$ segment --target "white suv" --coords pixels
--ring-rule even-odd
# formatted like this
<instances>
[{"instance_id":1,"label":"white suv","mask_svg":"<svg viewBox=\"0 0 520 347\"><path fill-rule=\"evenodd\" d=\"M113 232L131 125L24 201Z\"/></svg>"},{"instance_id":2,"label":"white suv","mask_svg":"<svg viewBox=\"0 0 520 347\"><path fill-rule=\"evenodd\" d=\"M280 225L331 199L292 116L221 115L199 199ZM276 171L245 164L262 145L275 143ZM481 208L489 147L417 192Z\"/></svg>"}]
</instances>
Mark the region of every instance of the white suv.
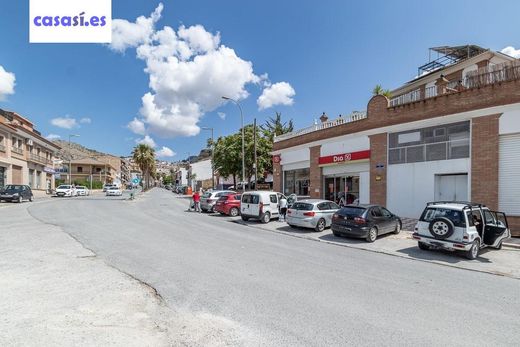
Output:
<instances>
[{"instance_id":1,"label":"white suv","mask_svg":"<svg viewBox=\"0 0 520 347\"><path fill-rule=\"evenodd\" d=\"M422 214L413 234L413 238L418 241L419 248L425 250L436 248L464 251L468 259L476 259L480 249L487 247L501 248L503 240L511 236L505 213L492 211L484 205L466 202L429 202Z\"/></svg>"}]
</instances>

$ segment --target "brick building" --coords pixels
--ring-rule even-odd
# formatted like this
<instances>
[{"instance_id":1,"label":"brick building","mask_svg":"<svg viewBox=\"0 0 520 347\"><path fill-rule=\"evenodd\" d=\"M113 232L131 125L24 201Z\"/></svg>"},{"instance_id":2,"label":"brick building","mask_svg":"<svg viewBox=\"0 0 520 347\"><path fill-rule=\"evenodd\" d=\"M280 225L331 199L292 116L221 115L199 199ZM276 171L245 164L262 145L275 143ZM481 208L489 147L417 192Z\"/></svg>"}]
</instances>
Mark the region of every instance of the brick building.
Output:
<instances>
[{"instance_id":1,"label":"brick building","mask_svg":"<svg viewBox=\"0 0 520 347\"><path fill-rule=\"evenodd\" d=\"M390 99L382 95L373 96L368 103L366 112L355 112L349 116L331 120L322 117L321 123L276 138L273 150L274 176L274 189L283 192L347 202L357 199L361 202L382 204L403 217L418 218L426 202L438 200L480 201L491 208L506 212L513 233L520 237L520 179L518 159L520 155L520 61L501 53L470 45L457 47L440 47L432 49L441 56L420 67L417 78L392 91Z\"/></svg>"},{"instance_id":2,"label":"brick building","mask_svg":"<svg viewBox=\"0 0 520 347\"><path fill-rule=\"evenodd\" d=\"M54 183L53 175L54 171L53 160L60 149L60 147L41 136L41 133L36 130L32 122L16 113L0 109L0 188L8 184L20 184L29 185L34 190L39 190L54 189Z\"/></svg>"}]
</instances>

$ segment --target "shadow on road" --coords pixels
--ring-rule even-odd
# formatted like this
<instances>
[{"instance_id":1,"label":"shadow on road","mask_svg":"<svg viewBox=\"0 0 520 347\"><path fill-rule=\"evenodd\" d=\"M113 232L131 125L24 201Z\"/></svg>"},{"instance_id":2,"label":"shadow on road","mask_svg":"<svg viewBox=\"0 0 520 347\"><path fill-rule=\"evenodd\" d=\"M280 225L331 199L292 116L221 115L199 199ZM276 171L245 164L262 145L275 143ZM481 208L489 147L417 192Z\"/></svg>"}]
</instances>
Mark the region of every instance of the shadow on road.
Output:
<instances>
[{"instance_id":1,"label":"shadow on road","mask_svg":"<svg viewBox=\"0 0 520 347\"><path fill-rule=\"evenodd\" d=\"M441 250L443 249L433 250L422 250L417 247L409 247L401 249L396 252L408 255L409 257L423 260L436 261L440 261L452 264L471 261L464 257L464 252ZM487 249L483 249L480 253L477 259L473 260L482 263L493 263L484 255L491 250Z\"/></svg>"}]
</instances>

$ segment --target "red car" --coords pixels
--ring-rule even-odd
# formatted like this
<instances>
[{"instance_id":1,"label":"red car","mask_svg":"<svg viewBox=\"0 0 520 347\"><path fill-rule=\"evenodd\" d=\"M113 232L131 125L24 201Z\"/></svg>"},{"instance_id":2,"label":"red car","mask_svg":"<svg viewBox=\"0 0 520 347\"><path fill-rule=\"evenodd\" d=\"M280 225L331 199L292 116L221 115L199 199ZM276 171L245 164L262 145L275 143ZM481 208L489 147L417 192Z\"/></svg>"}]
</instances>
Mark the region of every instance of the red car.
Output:
<instances>
[{"instance_id":1,"label":"red car","mask_svg":"<svg viewBox=\"0 0 520 347\"><path fill-rule=\"evenodd\" d=\"M229 194L227 195L221 196L215 205L214 210L219 213L223 215L228 215L234 217L240 215L240 208L241 194Z\"/></svg>"}]
</instances>

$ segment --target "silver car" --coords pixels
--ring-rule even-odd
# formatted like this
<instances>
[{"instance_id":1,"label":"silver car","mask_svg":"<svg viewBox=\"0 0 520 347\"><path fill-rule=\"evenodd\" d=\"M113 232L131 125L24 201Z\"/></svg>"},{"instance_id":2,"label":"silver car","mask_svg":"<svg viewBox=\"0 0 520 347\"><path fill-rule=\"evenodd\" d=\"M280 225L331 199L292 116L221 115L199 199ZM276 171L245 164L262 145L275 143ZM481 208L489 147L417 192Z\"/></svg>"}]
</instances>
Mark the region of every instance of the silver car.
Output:
<instances>
[{"instance_id":1,"label":"silver car","mask_svg":"<svg viewBox=\"0 0 520 347\"><path fill-rule=\"evenodd\" d=\"M312 228L318 232L322 232L326 227L330 227L334 213L340 209L339 205L332 201L317 199L307 199L294 202L288 210L286 219L289 226L294 227L299 227Z\"/></svg>"},{"instance_id":2,"label":"silver car","mask_svg":"<svg viewBox=\"0 0 520 347\"><path fill-rule=\"evenodd\" d=\"M200 200L200 206L202 211L205 212L214 212L214 208L216 203L220 197L225 195L232 194L236 194L236 192L227 190L216 190L212 191L208 191L203 194Z\"/></svg>"}]
</instances>

